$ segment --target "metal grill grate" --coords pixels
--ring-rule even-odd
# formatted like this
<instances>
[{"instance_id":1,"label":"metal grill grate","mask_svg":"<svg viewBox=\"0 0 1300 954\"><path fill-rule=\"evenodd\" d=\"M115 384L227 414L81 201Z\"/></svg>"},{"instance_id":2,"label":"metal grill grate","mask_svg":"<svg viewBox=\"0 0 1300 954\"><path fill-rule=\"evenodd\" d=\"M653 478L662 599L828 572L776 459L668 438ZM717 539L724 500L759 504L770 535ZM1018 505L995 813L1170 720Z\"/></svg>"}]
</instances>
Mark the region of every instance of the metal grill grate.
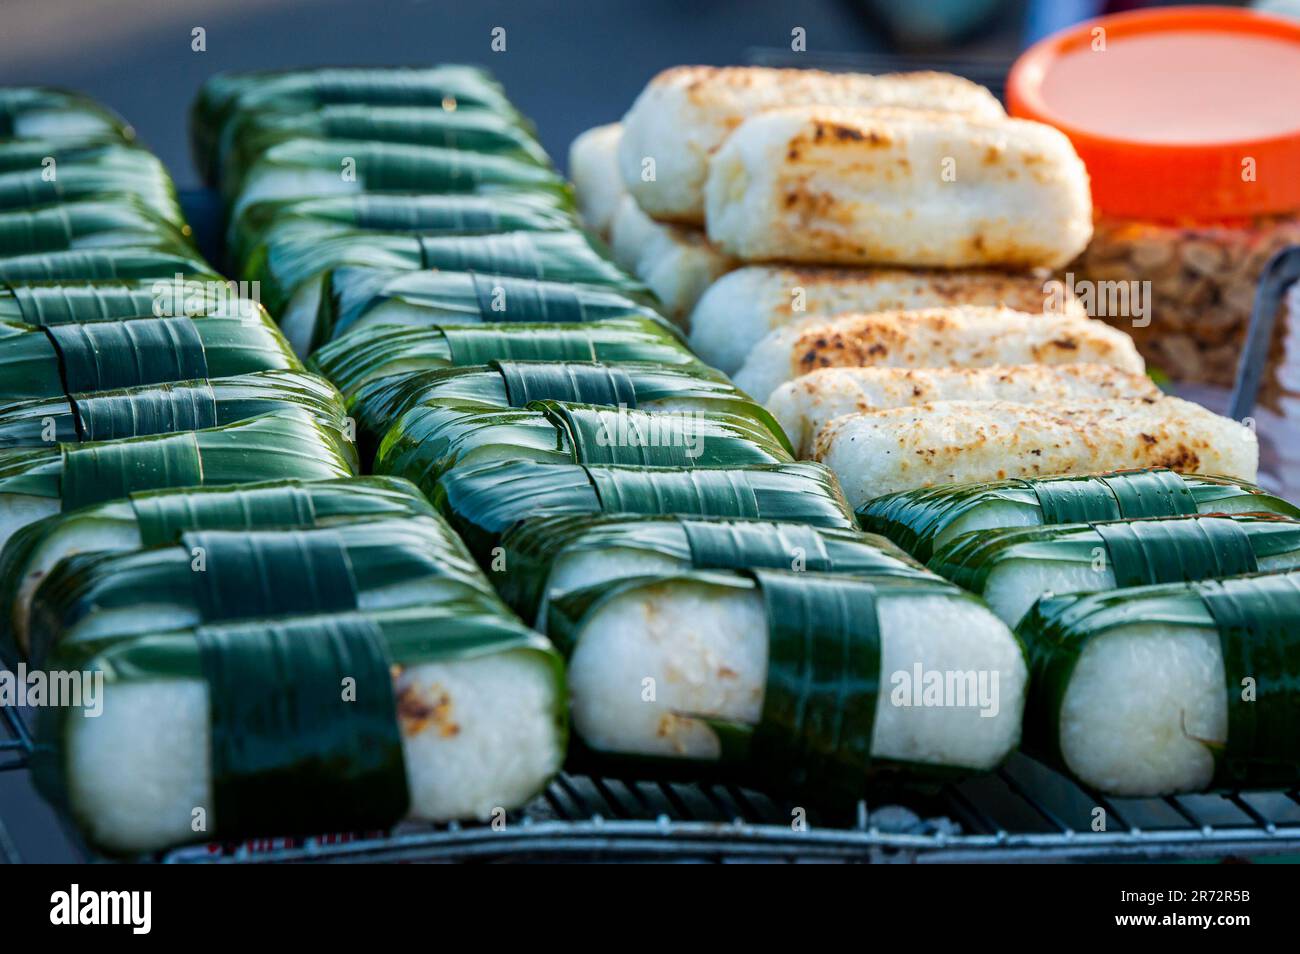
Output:
<instances>
[{"instance_id":1,"label":"metal grill grate","mask_svg":"<svg viewBox=\"0 0 1300 954\"><path fill-rule=\"evenodd\" d=\"M1265 792L1123 800L1095 798L1032 759L1017 755L1002 771L943 790L936 798L911 805L858 803L850 824L826 824L810 812L805 829L793 826L794 806L756 792L728 785L677 784L563 775L523 811L508 818L503 825L402 826L390 834L268 840L233 846L199 846L175 850L160 859L169 862L267 863L286 862L622 860L720 862L743 861L831 861L860 862L1166 860L1300 853L1300 800L1295 792ZM1092 830L1096 809L1105 811L1106 831Z\"/></svg>"}]
</instances>

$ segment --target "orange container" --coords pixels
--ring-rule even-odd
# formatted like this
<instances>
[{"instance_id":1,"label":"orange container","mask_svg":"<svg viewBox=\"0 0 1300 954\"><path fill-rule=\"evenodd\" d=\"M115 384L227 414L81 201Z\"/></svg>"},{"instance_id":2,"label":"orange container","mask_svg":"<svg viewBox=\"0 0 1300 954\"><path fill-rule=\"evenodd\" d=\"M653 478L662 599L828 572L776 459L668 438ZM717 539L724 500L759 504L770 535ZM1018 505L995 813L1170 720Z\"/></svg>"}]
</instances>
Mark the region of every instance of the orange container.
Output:
<instances>
[{"instance_id":1,"label":"orange container","mask_svg":"<svg viewBox=\"0 0 1300 954\"><path fill-rule=\"evenodd\" d=\"M1095 205L1107 215L1161 221L1214 220L1295 212L1300 206L1300 27L1296 21L1227 7L1173 7L1121 14L1083 23L1039 42L1019 58L1008 79L1007 98L1012 114L1048 123L1065 131L1090 170Z\"/></svg>"}]
</instances>

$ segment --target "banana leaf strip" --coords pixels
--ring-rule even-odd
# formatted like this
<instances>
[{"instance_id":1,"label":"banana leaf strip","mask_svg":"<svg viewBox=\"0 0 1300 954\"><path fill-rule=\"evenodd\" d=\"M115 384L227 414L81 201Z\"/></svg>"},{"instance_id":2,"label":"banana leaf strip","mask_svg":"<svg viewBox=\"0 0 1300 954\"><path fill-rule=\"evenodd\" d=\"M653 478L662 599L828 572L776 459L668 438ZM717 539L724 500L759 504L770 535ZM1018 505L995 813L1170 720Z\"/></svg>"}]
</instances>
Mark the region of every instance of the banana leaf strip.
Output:
<instances>
[{"instance_id":1,"label":"banana leaf strip","mask_svg":"<svg viewBox=\"0 0 1300 954\"><path fill-rule=\"evenodd\" d=\"M105 500L123 497L136 490L158 487L197 485L204 481L202 452L195 432L182 432L111 442L59 446L62 455L61 500L63 512Z\"/></svg>"},{"instance_id":2,"label":"banana leaf strip","mask_svg":"<svg viewBox=\"0 0 1300 954\"><path fill-rule=\"evenodd\" d=\"M241 298L234 283L193 280L177 282L170 276L165 280L66 280L55 282L24 282L0 287L0 321L17 322L40 326L143 317L206 316L243 318L251 323L271 323L263 308L251 299Z\"/></svg>"},{"instance_id":3,"label":"banana leaf strip","mask_svg":"<svg viewBox=\"0 0 1300 954\"><path fill-rule=\"evenodd\" d=\"M859 794L871 766L871 738L881 678L880 632L875 588L868 583L800 574L754 571L766 612L769 654L762 713L751 743L751 758L789 790L811 785L817 790Z\"/></svg>"},{"instance_id":4,"label":"banana leaf strip","mask_svg":"<svg viewBox=\"0 0 1300 954\"><path fill-rule=\"evenodd\" d=\"M1203 582L1195 589L1218 627L1224 660L1228 707L1228 739L1217 765L1217 783L1224 785L1293 787L1300 776L1300 746L1295 728L1300 717L1300 666L1297 662L1296 638L1300 631L1300 575L1288 574ZM1257 693L1249 700L1241 690L1247 679L1253 680Z\"/></svg>"},{"instance_id":5,"label":"banana leaf strip","mask_svg":"<svg viewBox=\"0 0 1300 954\"><path fill-rule=\"evenodd\" d=\"M1221 477L1176 474L1162 469L1091 475L1073 475L1029 480L1017 479L985 483L951 484L881 496L866 503L857 513L862 528L887 536L925 563L937 549L968 527L977 528L1046 525L1067 517L1063 522L1087 522L1189 514L1270 512L1300 519L1300 509L1249 484ZM1187 494L1177 490L1173 480L1179 480Z\"/></svg>"},{"instance_id":6,"label":"banana leaf strip","mask_svg":"<svg viewBox=\"0 0 1300 954\"><path fill-rule=\"evenodd\" d=\"M97 200L71 203L39 209L0 213L0 255L5 257L99 246L148 245L186 252L194 252L189 239L181 230L128 201Z\"/></svg>"},{"instance_id":7,"label":"banana leaf strip","mask_svg":"<svg viewBox=\"0 0 1300 954\"><path fill-rule=\"evenodd\" d=\"M137 243L131 246L77 249L67 251L43 252L0 259L0 281L8 283L35 281L58 281L70 279L102 280L111 279L134 280L142 279L165 280L179 274L191 279L225 281L216 278L212 268L195 250L179 249L166 242L151 244Z\"/></svg>"},{"instance_id":8,"label":"banana leaf strip","mask_svg":"<svg viewBox=\"0 0 1300 954\"><path fill-rule=\"evenodd\" d=\"M696 357L663 325L643 319L620 319L588 324L531 324L515 326L444 326L410 327L384 326L347 333L314 352L307 365L333 382L349 398L366 382L401 373L482 364L495 360L611 362L648 361L672 365L698 365Z\"/></svg>"},{"instance_id":9,"label":"banana leaf strip","mask_svg":"<svg viewBox=\"0 0 1300 954\"><path fill-rule=\"evenodd\" d=\"M454 469L433 485L421 484L435 504L449 519L481 563L488 563L503 533L527 517L560 514L673 514L725 518L753 518L846 528L854 525L835 476L821 465L810 463L755 465L738 468L696 468L681 471L620 466L592 466L536 463L531 461L505 461Z\"/></svg>"},{"instance_id":10,"label":"banana leaf strip","mask_svg":"<svg viewBox=\"0 0 1300 954\"><path fill-rule=\"evenodd\" d=\"M388 654L379 628L364 618L356 616L323 620L267 622L257 627L203 626L194 634L211 704L213 797L222 832L266 831L284 825L298 833L331 829L384 830L405 816L409 800ZM354 698L344 701L340 686L355 685Z\"/></svg>"},{"instance_id":11,"label":"banana leaf strip","mask_svg":"<svg viewBox=\"0 0 1300 954\"><path fill-rule=\"evenodd\" d=\"M1082 653L1092 641L1132 626L1193 639L1205 628L1217 631L1223 658L1229 734L1225 744L1205 741L1215 759L1216 771L1210 787L1215 790L1291 788L1300 780L1300 738L1293 729L1300 714L1300 656L1296 643L1300 633L1300 574L1293 571L1184 583L1174 583L1101 593L1061 596L1040 600L1017 629L1028 651L1031 673L1024 737L1025 748L1068 772L1060 747L1062 702ZM1248 699L1243 691L1249 679L1256 692Z\"/></svg>"}]
</instances>

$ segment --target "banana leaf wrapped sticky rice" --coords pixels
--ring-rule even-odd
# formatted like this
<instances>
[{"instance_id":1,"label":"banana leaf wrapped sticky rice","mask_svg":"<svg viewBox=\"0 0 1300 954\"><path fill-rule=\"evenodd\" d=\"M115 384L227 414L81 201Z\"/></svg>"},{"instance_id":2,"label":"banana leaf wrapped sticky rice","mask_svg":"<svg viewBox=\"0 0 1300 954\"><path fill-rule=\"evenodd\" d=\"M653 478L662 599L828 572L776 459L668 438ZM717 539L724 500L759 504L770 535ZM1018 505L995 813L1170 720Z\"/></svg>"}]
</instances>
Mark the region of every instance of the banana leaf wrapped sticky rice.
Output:
<instances>
[{"instance_id":1,"label":"banana leaf wrapped sticky rice","mask_svg":"<svg viewBox=\"0 0 1300 954\"><path fill-rule=\"evenodd\" d=\"M130 127L114 113L85 96L73 92L47 87L7 87L0 90L0 138L55 138L106 139L127 140L134 137Z\"/></svg>"},{"instance_id":2,"label":"banana leaf wrapped sticky rice","mask_svg":"<svg viewBox=\"0 0 1300 954\"><path fill-rule=\"evenodd\" d=\"M188 230L163 220L130 200L116 198L72 202L28 210L0 212L0 256L9 257L39 253L98 248L113 249L127 246L194 253Z\"/></svg>"},{"instance_id":3,"label":"banana leaf wrapped sticky rice","mask_svg":"<svg viewBox=\"0 0 1300 954\"><path fill-rule=\"evenodd\" d=\"M1216 513L1267 512L1300 519L1300 509L1247 483L1222 477L1175 473L1165 468L943 485L881 496L866 503L857 513L864 529L889 537L923 563L956 536L975 530Z\"/></svg>"},{"instance_id":4,"label":"banana leaf wrapped sticky rice","mask_svg":"<svg viewBox=\"0 0 1300 954\"><path fill-rule=\"evenodd\" d=\"M397 477L375 477L311 480L290 479L237 485L173 488L135 492L125 498L94 504L37 521L20 529L0 553L0 605L10 609L9 618L0 622L0 632L7 626L18 646L27 645L27 621L31 598L38 584L62 558L82 552L122 552L174 543L187 531L287 528L316 529L370 521L430 516L436 513L427 499L410 483Z\"/></svg>"},{"instance_id":5,"label":"banana leaf wrapped sticky rice","mask_svg":"<svg viewBox=\"0 0 1300 954\"><path fill-rule=\"evenodd\" d=\"M266 371L226 378L170 382L116 390L71 394L64 397L20 402L0 406L0 448L41 447L56 442L102 441L230 424L287 408L300 408L327 425L343 431L345 414L340 396L330 384L317 376L297 371Z\"/></svg>"},{"instance_id":6,"label":"banana leaf wrapped sticky rice","mask_svg":"<svg viewBox=\"0 0 1300 954\"><path fill-rule=\"evenodd\" d=\"M107 148L86 156L62 161L52 168L42 164L0 173L0 211L112 195L128 196L161 218L180 226L184 222L172 182L161 162L147 150L123 146Z\"/></svg>"},{"instance_id":7,"label":"banana leaf wrapped sticky rice","mask_svg":"<svg viewBox=\"0 0 1300 954\"><path fill-rule=\"evenodd\" d=\"M1088 788L1118 796L1152 796L1220 789L1294 788L1300 780L1300 738L1295 729L1300 702L1294 670L1300 627L1300 574L1286 572L1042 599L1017 629L1029 655L1032 678L1025 722L1025 749L1070 773Z\"/></svg>"},{"instance_id":8,"label":"banana leaf wrapped sticky rice","mask_svg":"<svg viewBox=\"0 0 1300 954\"><path fill-rule=\"evenodd\" d=\"M522 127L528 128L493 77L479 68L455 65L413 68L322 68L282 71L260 71L218 74L205 81L192 108L190 129L195 160L207 180L214 183L222 155L233 145L235 118L256 113L298 114L333 105L352 104L375 105L437 106L449 112L464 109L485 109L513 119Z\"/></svg>"},{"instance_id":9,"label":"banana leaf wrapped sticky rice","mask_svg":"<svg viewBox=\"0 0 1300 954\"><path fill-rule=\"evenodd\" d=\"M272 146L254 161L241 181L223 183L231 212L231 223L234 228L245 209L258 202L377 192L400 193L468 193L486 186L549 191L571 202L570 190L558 173L536 163L503 156L466 152L442 147L349 140L292 139Z\"/></svg>"},{"instance_id":10,"label":"banana leaf wrapped sticky rice","mask_svg":"<svg viewBox=\"0 0 1300 954\"><path fill-rule=\"evenodd\" d=\"M807 463L752 465L742 467L674 469L608 465L545 464L532 461L500 461L480 465L461 467L422 487L461 535L481 563L489 563L502 534L527 517L562 514L674 514L723 518L747 518L845 528L854 526L836 479L823 466Z\"/></svg>"},{"instance_id":11,"label":"banana leaf wrapped sticky rice","mask_svg":"<svg viewBox=\"0 0 1300 954\"><path fill-rule=\"evenodd\" d=\"M613 362L647 361L673 365L696 365L695 356L662 324L638 318L585 323L532 323L508 326L382 326L345 333L312 354L308 366L333 382L349 398L368 382L398 374L442 368L484 364L492 360Z\"/></svg>"},{"instance_id":12,"label":"banana leaf wrapped sticky rice","mask_svg":"<svg viewBox=\"0 0 1300 954\"><path fill-rule=\"evenodd\" d=\"M270 319L258 303L249 298L241 297L235 284L194 278L177 280L174 275L166 278L79 280L71 279L43 282L24 281L20 284L0 286L0 322L15 322L40 326L142 317L218 317L237 318L270 325Z\"/></svg>"},{"instance_id":13,"label":"banana leaf wrapped sticky rice","mask_svg":"<svg viewBox=\"0 0 1300 954\"><path fill-rule=\"evenodd\" d=\"M560 361L492 361L487 364L419 372L375 380L360 389L350 406L360 435L380 437L403 413L416 406L452 405L499 409L521 408L534 401L550 400L639 409L646 411L737 414L758 421L783 441L781 430L767 410L751 401L721 374L703 365L667 365L644 361L616 363Z\"/></svg>"},{"instance_id":14,"label":"banana leaf wrapped sticky rice","mask_svg":"<svg viewBox=\"0 0 1300 954\"><path fill-rule=\"evenodd\" d=\"M501 547L506 556L506 567L492 575L503 598L526 619L537 619L539 627L545 624L546 601L571 591L633 577L670 574L699 569L767 568L824 573L894 576L927 575L923 567L883 537L847 529L747 519L704 519L667 515L635 516L615 515L562 515L525 520L502 536Z\"/></svg>"},{"instance_id":15,"label":"banana leaf wrapped sticky rice","mask_svg":"<svg viewBox=\"0 0 1300 954\"><path fill-rule=\"evenodd\" d=\"M51 801L65 806L93 844L116 855L149 852L187 841L385 829L406 818L433 821L488 817L521 806L543 788L564 759L567 729L562 662L547 641L505 614L486 614L455 605L205 625L189 631L141 634L86 655L73 646L50 659L51 668L105 674L98 706L42 709L34 771L39 789Z\"/></svg>"},{"instance_id":16,"label":"banana leaf wrapped sticky rice","mask_svg":"<svg viewBox=\"0 0 1300 954\"><path fill-rule=\"evenodd\" d=\"M864 578L757 569L743 573L712 571L639 578L571 592L549 603L549 631L567 657L574 737L598 756L656 758L663 767L683 766L697 774L705 766L818 800L861 796L869 781L886 776L929 781L993 769L1016 747L1028 674L1021 647L1008 628L973 597L943 581L916 575Z\"/></svg>"},{"instance_id":17,"label":"banana leaf wrapped sticky rice","mask_svg":"<svg viewBox=\"0 0 1300 954\"><path fill-rule=\"evenodd\" d=\"M349 273L333 270L356 265L369 270L358 277L365 285L364 295L371 298L374 278L369 269L475 272L552 282L600 285L632 295L647 295L647 290L594 248L583 232L562 232L526 232L465 236L431 236L354 232L325 237L306 234L290 236L285 242L260 247L243 271L245 279L261 282L262 300L280 319L295 345L316 344L331 337L332 327L318 327L322 298L348 295ZM511 320L508 300L496 310L498 320Z\"/></svg>"},{"instance_id":18,"label":"banana leaf wrapped sticky rice","mask_svg":"<svg viewBox=\"0 0 1300 954\"><path fill-rule=\"evenodd\" d=\"M325 426L301 409L284 410L232 425L112 441L53 445L41 450L0 450L0 547L19 528L43 517L152 488L247 482L294 477L309 479L347 476L355 472L355 451L339 431Z\"/></svg>"},{"instance_id":19,"label":"banana leaf wrapped sticky rice","mask_svg":"<svg viewBox=\"0 0 1300 954\"><path fill-rule=\"evenodd\" d=\"M356 328L382 324L407 325L539 322L574 323L634 317L662 323L666 321L645 292L598 285L548 281L473 272L445 271L400 271L354 267L338 269L325 277L319 313L313 316L317 335L337 336ZM309 316L293 310L281 322L291 340L302 337L300 328Z\"/></svg>"},{"instance_id":20,"label":"banana leaf wrapped sticky rice","mask_svg":"<svg viewBox=\"0 0 1300 954\"><path fill-rule=\"evenodd\" d=\"M530 460L559 463L625 465L674 468L742 466L793 461L787 444L759 421L736 414L653 412L553 401L534 401L521 408L495 409L449 405L419 405L407 411L384 437L374 464L376 472L405 476L427 486L452 468L497 460Z\"/></svg>"},{"instance_id":21,"label":"banana leaf wrapped sticky rice","mask_svg":"<svg viewBox=\"0 0 1300 954\"><path fill-rule=\"evenodd\" d=\"M224 377L266 370L301 370L301 364L277 329L258 314L256 321L243 318L149 318L50 325L43 328L0 322L0 401L15 401L195 379Z\"/></svg>"},{"instance_id":22,"label":"banana leaf wrapped sticky rice","mask_svg":"<svg viewBox=\"0 0 1300 954\"><path fill-rule=\"evenodd\" d=\"M936 552L928 564L931 569L964 588L979 594L999 617L1014 627L1040 596L1103 591L1129 587L1224 577L1266 571L1300 569L1300 521L1275 515L1243 514L1171 517L993 530L963 535Z\"/></svg>"},{"instance_id":23,"label":"banana leaf wrapped sticky rice","mask_svg":"<svg viewBox=\"0 0 1300 954\"><path fill-rule=\"evenodd\" d=\"M239 264L247 261L259 244L280 241L282 236L296 233L328 236L342 232L371 231L422 234L482 234L519 231L550 231L577 228L565 197L555 193L500 188L471 194L399 194L373 193L257 203L247 208L228 248L229 259Z\"/></svg>"},{"instance_id":24,"label":"banana leaf wrapped sticky rice","mask_svg":"<svg viewBox=\"0 0 1300 954\"><path fill-rule=\"evenodd\" d=\"M370 104L331 104L308 112L281 113L273 111L244 113L232 124L231 147L221 174L222 181L240 182L257 157L280 142L298 139L368 141L444 147L482 154L503 156L547 167L551 165L549 157L531 133L505 115L486 110L445 110L440 106L378 106Z\"/></svg>"},{"instance_id":25,"label":"banana leaf wrapped sticky rice","mask_svg":"<svg viewBox=\"0 0 1300 954\"><path fill-rule=\"evenodd\" d=\"M344 528L239 531L219 530L183 532L178 543L127 553L86 553L68 557L55 568L36 589L30 608L28 655L38 666L56 643L81 642L96 645L149 629L170 630L232 620L360 610L378 610L451 603L468 610L499 611L504 608L481 571L441 517L428 517L349 524Z\"/></svg>"}]
</instances>

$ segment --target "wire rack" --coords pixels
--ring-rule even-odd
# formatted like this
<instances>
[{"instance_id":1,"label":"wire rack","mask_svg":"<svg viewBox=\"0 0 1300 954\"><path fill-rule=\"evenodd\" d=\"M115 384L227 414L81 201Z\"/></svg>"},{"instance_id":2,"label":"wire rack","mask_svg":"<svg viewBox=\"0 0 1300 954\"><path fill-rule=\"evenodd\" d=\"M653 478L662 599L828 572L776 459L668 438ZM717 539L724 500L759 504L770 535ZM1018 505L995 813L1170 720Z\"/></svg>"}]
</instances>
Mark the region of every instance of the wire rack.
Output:
<instances>
[{"instance_id":1,"label":"wire rack","mask_svg":"<svg viewBox=\"0 0 1300 954\"><path fill-rule=\"evenodd\" d=\"M239 843L190 846L144 860L177 863L526 862L535 861L814 862L970 862L1170 860L1300 855L1300 794L1293 790L1170 797L1162 799L1109 799L1090 794L1033 759L1017 754L1000 770L904 803L860 801L834 822L789 800L726 784L687 784L562 774L540 797L499 824L403 825L390 832L338 834L307 838L270 838ZM31 745L29 729L13 710L5 709L0 770L23 770ZM22 861L0 819L0 860ZM78 851L87 861L98 859L72 835Z\"/></svg>"}]
</instances>

